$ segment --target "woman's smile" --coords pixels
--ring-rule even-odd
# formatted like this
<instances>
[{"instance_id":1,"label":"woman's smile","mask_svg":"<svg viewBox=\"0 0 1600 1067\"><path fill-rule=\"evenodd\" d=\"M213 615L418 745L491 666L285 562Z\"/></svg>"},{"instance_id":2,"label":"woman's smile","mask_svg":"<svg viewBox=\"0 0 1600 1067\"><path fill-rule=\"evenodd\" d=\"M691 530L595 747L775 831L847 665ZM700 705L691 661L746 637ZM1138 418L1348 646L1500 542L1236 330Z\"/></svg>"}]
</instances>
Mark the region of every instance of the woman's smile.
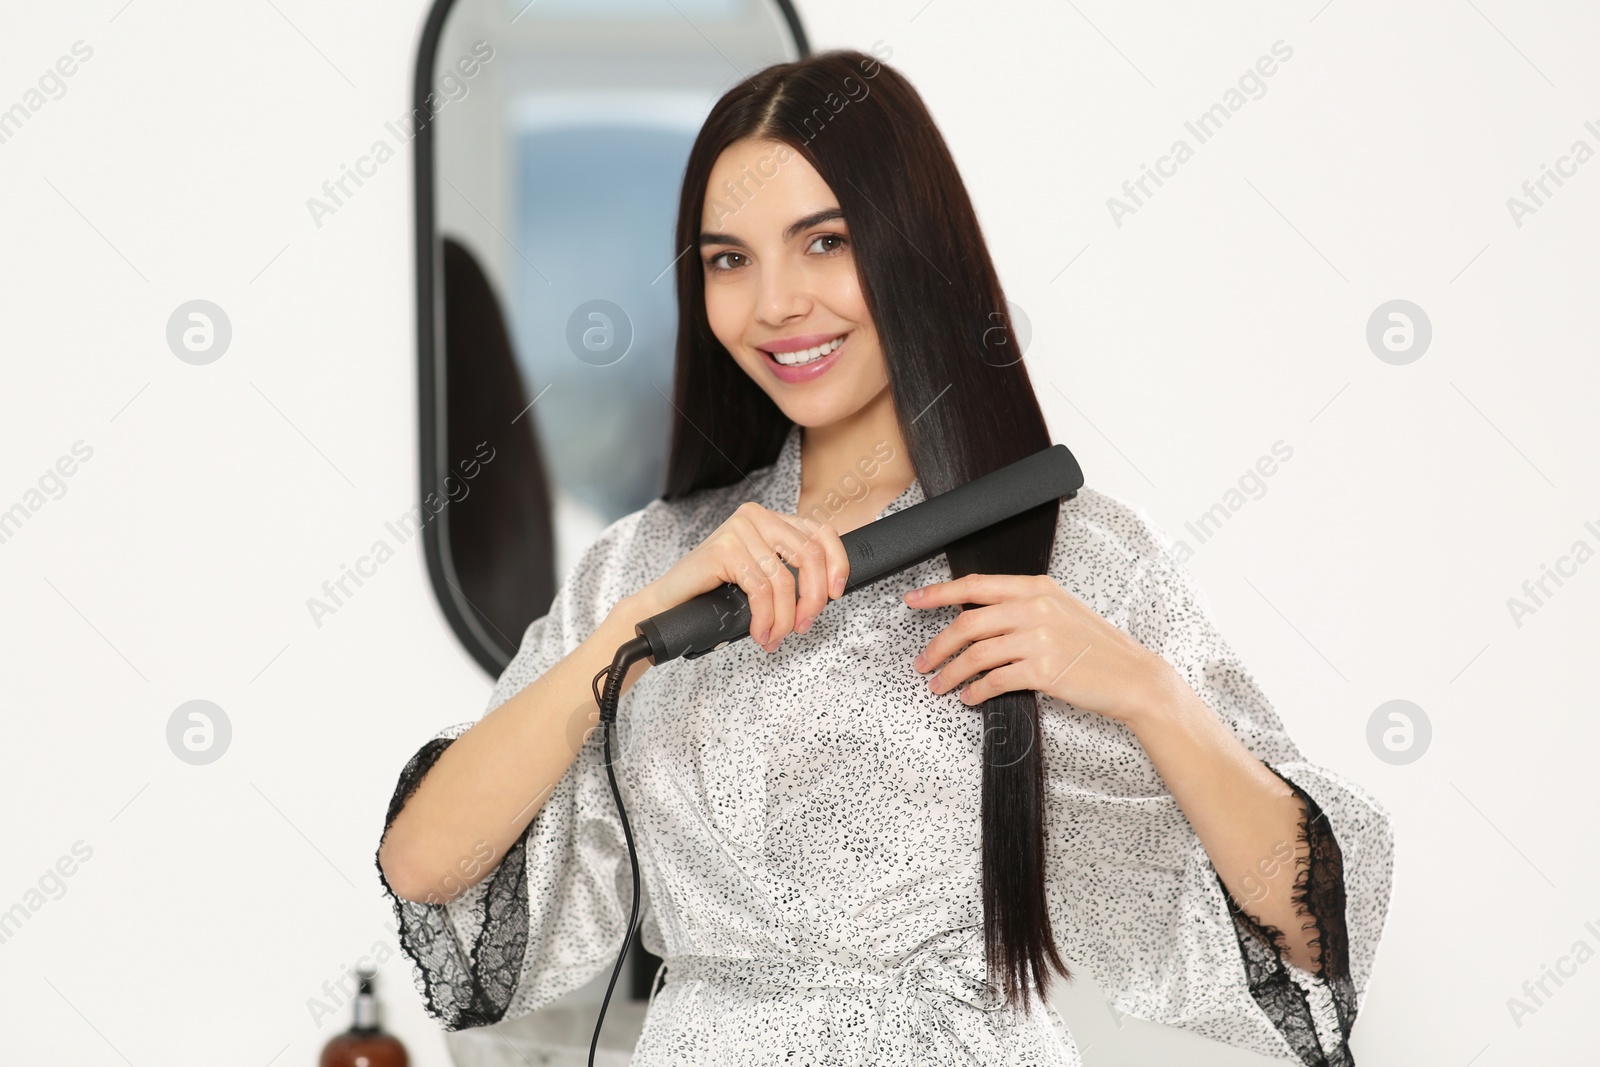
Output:
<instances>
[{"instance_id":1,"label":"woman's smile","mask_svg":"<svg viewBox=\"0 0 1600 1067\"><path fill-rule=\"evenodd\" d=\"M797 384L812 380L825 373L837 362L847 345L852 330L819 340L817 335L807 335L771 342L771 347L758 348L765 357L766 365L777 378L789 384Z\"/></svg>"}]
</instances>

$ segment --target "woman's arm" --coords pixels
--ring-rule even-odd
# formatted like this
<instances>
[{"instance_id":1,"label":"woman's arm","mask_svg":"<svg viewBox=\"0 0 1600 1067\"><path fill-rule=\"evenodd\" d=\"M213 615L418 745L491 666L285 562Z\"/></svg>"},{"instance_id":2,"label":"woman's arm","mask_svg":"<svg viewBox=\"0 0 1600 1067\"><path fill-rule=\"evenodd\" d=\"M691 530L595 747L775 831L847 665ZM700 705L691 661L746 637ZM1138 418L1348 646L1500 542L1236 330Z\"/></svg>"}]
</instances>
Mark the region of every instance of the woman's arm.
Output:
<instances>
[{"instance_id":1,"label":"woman's arm","mask_svg":"<svg viewBox=\"0 0 1600 1067\"><path fill-rule=\"evenodd\" d=\"M907 592L905 601L915 609L974 603L928 644L913 666L927 671L963 646L967 647L929 681L935 693L949 692L980 670L988 673L967 685L961 700L973 706L1000 692L1030 688L1121 722L1139 738L1150 761L1189 820L1235 904L1258 924L1276 928L1287 961L1312 974L1321 974L1315 918L1299 910L1294 898L1297 868L1311 850L1300 834L1306 808L1288 784L1252 754L1216 713L1202 701L1173 663L1112 625L1048 575L970 574Z\"/></svg>"},{"instance_id":2,"label":"woman's arm","mask_svg":"<svg viewBox=\"0 0 1600 1067\"><path fill-rule=\"evenodd\" d=\"M390 824L378 849L378 863L396 896L419 903L445 903L485 878L518 840L575 759L600 716L592 687L595 675L612 662L619 647L635 637L634 624L729 582L737 583L750 603L751 634L770 638L772 649L801 620L814 617L843 592L851 561L832 525L809 531L798 519L747 501L661 577L615 603L602 622L568 654L454 740L436 760ZM622 535L637 536L635 523L652 510L648 507L612 524L591 547L555 597L564 604L570 583L620 549L610 542ZM587 626L584 597L573 615L552 603L556 634ZM651 665L642 659L630 668L620 690L625 694Z\"/></svg>"},{"instance_id":3,"label":"woman's arm","mask_svg":"<svg viewBox=\"0 0 1600 1067\"><path fill-rule=\"evenodd\" d=\"M589 730L599 723L591 686L594 676L612 661L619 646L634 637L634 623L662 609L641 599L648 589L615 604L602 624L568 655L457 738L442 753L396 817L379 848L379 863L395 895L414 902L446 902L489 874L538 813L543 803L576 757ZM631 667L621 689L625 694L649 666L648 661L639 661Z\"/></svg>"},{"instance_id":4,"label":"woman's arm","mask_svg":"<svg viewBox=\"0 0 1600 1067\"><path fill-rule=\"evenodd\" d=\"M1252 918L1283 933L1286 960L1309 973L1320 974L1321 961L1312 943L1318 932L1310 916L1297 908L1292 899L1297 862L1310 851L1300 835L1304 806L1287 784L1251 753L1168 662L1156 657L1151 666L1153 677L1141 707L1124 718L1188 819L1234 901Z\"/></svg>"}]
</instances>

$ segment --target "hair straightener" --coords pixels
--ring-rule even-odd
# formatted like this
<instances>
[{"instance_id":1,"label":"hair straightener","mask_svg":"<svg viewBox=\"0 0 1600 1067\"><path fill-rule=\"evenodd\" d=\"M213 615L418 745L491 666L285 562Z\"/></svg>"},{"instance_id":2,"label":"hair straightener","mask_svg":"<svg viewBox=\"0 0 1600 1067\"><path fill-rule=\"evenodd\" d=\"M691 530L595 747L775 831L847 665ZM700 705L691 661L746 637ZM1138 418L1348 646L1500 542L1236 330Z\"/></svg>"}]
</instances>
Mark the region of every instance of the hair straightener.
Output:
<instances>
[{"instance_id":1,"label":"hair straightener","mask_svg":"<svg viewBox=\"0 0 1600 1067\"><path fill-rule=\"evenodd\" d=\"M1056 444L949 491L840 536L849 561L846 594L922 562L965 537L1051 501L1073 497L1084 483L1081 467L1065 445ZM590 1048L589 1065L593 1065L605 1012L637 926L640 895L640 875L635 846L612 766L612 738L622 682L632 664L645 658L654 666L680 657L693 659L748 636L751 617L747 596L737 584L729 583L635 624L637 636L620 646L611 665L597 673L591 684L604 733L605 764L632 862L633 904L628 929L602 1004Z\"/></svg>"}]
</instances>

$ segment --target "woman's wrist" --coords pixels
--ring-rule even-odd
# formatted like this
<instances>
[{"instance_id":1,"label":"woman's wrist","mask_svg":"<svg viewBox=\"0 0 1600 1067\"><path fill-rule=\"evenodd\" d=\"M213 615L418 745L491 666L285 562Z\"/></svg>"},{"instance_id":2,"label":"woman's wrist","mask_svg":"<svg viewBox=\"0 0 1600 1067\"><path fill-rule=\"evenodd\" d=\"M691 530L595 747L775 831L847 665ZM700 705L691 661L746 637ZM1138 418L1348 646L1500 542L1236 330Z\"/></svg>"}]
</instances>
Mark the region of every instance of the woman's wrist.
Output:
<instances>
[{"instance_id":1,"label":"woman's wrist","mask_svg":"<svg viewBox=\"0 0 1600 1067\"><path fill-rule=\"evenodd\" d=\"M608 627L624 626L631 631L634 624L661 612L672 605L663 603L653 585L649 585L631 594L625 596L614 605L608 613L605 622Z\"/></svg>"},{"instance_id":2,"label":"woman's wrist","mask_svg":"<svg viewBox=\"0 0 1600 1067\"><path fill-rule=\"evenodd\" d=\"M616 602L606 614L606 622L625 622L629 627L665 610L667 606L658 606L658 599L648 584L643 589L630 593Z\"/></svg>"},{"instance_id":3,"label":"woman's wrist","mask_svg":"<svg viewBox=\"0 0 1600 1067\"><path fill-rule=\"evenodd\" d=\"M1194 694L1177 670L1164 657L1151 653L1146 670L1138 676L1129 688L1133 695L1129 706L1115 717L1137 732L1147 729L1159 729L1169 724L1186 710L1186 702L1194 698Z\"/></svg>"}]
</instances>

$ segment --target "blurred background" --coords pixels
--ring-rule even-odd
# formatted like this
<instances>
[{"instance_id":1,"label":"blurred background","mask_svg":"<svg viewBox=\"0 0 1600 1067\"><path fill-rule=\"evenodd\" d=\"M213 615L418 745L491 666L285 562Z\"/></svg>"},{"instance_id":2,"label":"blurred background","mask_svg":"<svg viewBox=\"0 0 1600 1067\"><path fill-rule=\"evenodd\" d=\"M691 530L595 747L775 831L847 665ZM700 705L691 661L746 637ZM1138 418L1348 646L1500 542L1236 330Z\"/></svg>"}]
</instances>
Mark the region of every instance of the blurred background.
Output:
<instances>
[{"instance_id":1,"label":"blurred background","mask_svg":"<svg viewBox=\"0 0 1600 1067\"><path fill-rule=\"evenodd\" d=\"M673 224L682 165L700 122L719 95L760 66L829 47L868 50L905 73L929 102L975 200L1056 439L1069 444L1093 486L1142 505L1173 537L1227 635L1308 757L1369 788L1396 818L1396 893L1352 1044L1362 1065L1578 1062L1600 1034L1600 866L1591 842L1597 728L1582 671L1600 638L1600 506L1592 246L1600 211L1600 79L1588 55L1600 14L1580 3L1245 3L1201 11L1181 5L952 0L460 0L453 4L112 1L11 7L0 35L0 318L5 328L0 380L0 703L7 727L0 864L0 1057L79 1064L310 1064L351 1016L340 978L370 961L388 1027L421 1065L533 1063L542 1044L586 1045L609 971L539 1017L447 1038L421 1010L372 858L399 768L441 726L479 719L498 672L593 535L659 493L671 410ZM1085 968L1057 1002L1089 1065L1269 1062L1110 1011ZM613 998L606 1033L625 1046L645 1005ZM636 951L625 993L655 971Z\"/></svg>"}]
</instances>

